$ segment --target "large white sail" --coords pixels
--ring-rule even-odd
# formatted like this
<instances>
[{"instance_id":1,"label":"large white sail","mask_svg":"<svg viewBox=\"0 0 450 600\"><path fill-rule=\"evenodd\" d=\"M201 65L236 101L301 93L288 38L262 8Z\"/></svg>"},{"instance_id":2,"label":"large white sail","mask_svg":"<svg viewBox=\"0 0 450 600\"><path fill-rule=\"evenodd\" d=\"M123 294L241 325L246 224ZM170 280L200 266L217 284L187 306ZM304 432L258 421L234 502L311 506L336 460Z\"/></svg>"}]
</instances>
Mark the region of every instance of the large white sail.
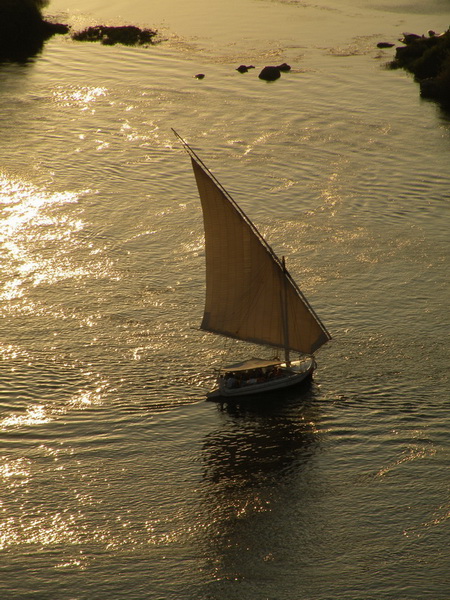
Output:
<instances>
[{"instance_id":1,"label":"large white sail","mask_svg":"<svg viewBox=\"0 0 450 600\"><path fill-rule=\"evenodd\" d=\"M330 336L280 261L243 212L200 162L191 154L192 164L202 205L204 221L206 262L206 298L202 329L238 339L292 350L308 354L312 353L329 340Z\"/></svg>"}]
</instances>

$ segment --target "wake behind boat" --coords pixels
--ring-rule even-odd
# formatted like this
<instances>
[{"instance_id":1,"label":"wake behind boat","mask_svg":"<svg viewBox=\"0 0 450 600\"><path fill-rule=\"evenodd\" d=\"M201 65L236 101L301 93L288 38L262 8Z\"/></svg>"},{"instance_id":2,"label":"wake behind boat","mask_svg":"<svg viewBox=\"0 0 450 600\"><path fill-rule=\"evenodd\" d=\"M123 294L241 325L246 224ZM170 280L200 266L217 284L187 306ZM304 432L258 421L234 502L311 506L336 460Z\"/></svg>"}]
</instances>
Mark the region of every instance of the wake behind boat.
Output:
<instances>
[{"instance_id":1,"label":"wake behind boat","mask_svg":"<svg viewBox=\"0 0 450 600\"><path fill-rule=\"evenodd\" d=\"M284 257L280 260L246 215L184 140L173 130L191 157L191 161L202 206L205 234L206 276L206 300L201 329L227 337L284 350L284 360L253 359L225 367L219 371L218 386L209 396L246 396L280 389L296 385L311 375L315 367L313 353L330 339L330 335L296 284L286 268ZM290 361L290 351L298 352L301 356L299 361Z\"/></svg>"}]
</instances>

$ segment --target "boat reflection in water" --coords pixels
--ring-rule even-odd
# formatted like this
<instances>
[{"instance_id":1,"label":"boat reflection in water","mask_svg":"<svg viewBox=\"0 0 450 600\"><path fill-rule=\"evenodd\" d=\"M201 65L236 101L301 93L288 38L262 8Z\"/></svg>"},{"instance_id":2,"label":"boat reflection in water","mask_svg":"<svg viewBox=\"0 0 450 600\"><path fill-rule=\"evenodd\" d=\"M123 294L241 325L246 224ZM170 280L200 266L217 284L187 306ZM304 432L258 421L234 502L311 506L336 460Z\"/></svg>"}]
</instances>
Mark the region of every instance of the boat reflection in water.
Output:
<instances>
[{"instance_id":1,"label":"boat reflection in water","mask_svg":"<svg viewBox=\"0 0 450 600\"><path fill-rule=\"evenodd\" d=\"M320 417L315 384L305 384L299 394L297 388L278 393L278 403L271 393L267 398L247 399L241 403L236 400L221 405L223 417L220 428L206 437L203 444L204 477L200 498L206 526L199 537L199 543L205 545L204 554L208 556L212 579L208 587L209 596L217 599L235 597L236 586L262 581L266 596L271 594L271 582L276 582L279 575L275 575L281 559L285 567L287 549L293 547L292 560L296 563L298 551L311 541L312 536L317 537L317 531L313 532L316 486L311 485L315 471L315 457L319 449L320 437L317 425ZM301 545L296 538L300 530L305 537ZM246 598L240 586L239 598Z\"/></svg>"}]
</instances>

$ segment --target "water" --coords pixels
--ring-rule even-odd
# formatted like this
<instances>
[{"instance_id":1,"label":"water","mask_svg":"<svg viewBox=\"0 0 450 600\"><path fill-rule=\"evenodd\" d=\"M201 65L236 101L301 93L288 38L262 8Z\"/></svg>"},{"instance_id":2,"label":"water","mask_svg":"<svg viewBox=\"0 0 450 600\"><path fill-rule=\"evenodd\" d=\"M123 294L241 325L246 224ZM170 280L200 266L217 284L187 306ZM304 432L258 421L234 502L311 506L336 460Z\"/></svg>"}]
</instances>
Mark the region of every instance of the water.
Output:
<instances>
[{"instance_id":1,"label":"water","mask_svg":"<svg viewBox=\"0 0 450 600\"><path fill-rule=\"evenodd\" d=\"M80 44L59 36L49 41L41 55L27 65L0 67L1 163L1 449L0 591L6 599L255 599L287 600L440 599L449 598L448 393L448 225L450 120L434 103L421 101L417 86L406 73L383 68L394 52L377 50L377 41L394 41L404 32L448 28L449 5L445 2L400 3L323 0L315 3L250 1L232 2L121 2L53 0L47 11L77 27L105 21L157 27L165 41L149 50ZM224 409L204 401L216 365L250 351L199 331L204 295L202 219L189 162L169 128L187 138L280 254L287 254L290 270L334 337L319 353L315 383L276 402ZM287 61L294 69L272 85L257 79L258 68ZM242 76L235 69L241 62L258 67Z\"/></svg>"}]
</instances>

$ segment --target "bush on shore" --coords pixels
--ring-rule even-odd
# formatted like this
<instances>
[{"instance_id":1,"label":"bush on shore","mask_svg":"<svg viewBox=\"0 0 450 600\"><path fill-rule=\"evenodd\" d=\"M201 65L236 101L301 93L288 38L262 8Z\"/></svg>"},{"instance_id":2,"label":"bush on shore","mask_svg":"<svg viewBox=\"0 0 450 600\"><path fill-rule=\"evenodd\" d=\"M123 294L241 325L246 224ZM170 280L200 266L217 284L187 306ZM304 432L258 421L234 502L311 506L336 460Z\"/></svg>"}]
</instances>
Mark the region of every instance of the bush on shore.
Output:
<instances>
[{"instance_id":1,"label":"bush on shore","mask_svg":"<svg viewBox=\"0 0 450 600\"><path fill-rule=\"evenodd\" d=\"M34 56L41 51L45 41L56 33L67 33L69 28L64 25L56 24L45 21L42 15L42 8L47 4L47 0L0 0L0 61L26 62L30 57Z\"/></svg>"},{"instance_id":2,"label":"bush on shore","mask_svg":"<svg viewBox=\"0 0 450 600\"><path fill-rule=\"evenodd\" d=\"M390 68L403 68L414 74L416 80L420 84L421 96L439 101L446 106L450 106L450 27L445 33L437 35L430 31L427 36L405 35L403 41L406 45L397 48L395 58L390 64Z\"/></svg>"}]
</instances>

